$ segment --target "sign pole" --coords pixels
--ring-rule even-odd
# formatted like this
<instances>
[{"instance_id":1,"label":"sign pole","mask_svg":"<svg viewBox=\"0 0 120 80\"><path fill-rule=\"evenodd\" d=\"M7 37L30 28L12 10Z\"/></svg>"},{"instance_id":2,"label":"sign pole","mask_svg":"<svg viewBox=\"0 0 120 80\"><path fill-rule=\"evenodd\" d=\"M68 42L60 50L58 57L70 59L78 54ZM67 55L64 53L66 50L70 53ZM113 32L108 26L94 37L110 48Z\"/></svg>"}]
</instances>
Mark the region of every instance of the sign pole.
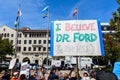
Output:
<instances>
[{"instance_id":1,"label":"sign pole","mask_svg":"<svg viewBox=\"0 0 120 80\"><path fill-rule=\"evenodd\" d=\"M79 80L79 74L78 63L78 56L76 56L76 63L77 67L76 65L77 70L76 68L77 72L77 80Z\"/></svg>"}]
</instances>

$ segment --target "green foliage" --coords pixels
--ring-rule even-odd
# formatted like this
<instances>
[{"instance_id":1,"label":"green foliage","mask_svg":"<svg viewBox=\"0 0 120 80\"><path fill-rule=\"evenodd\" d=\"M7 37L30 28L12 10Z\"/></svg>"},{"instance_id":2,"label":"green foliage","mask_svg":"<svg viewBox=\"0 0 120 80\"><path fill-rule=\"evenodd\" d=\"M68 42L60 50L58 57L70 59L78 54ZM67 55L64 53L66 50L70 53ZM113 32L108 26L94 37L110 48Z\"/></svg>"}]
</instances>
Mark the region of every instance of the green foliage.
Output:
<instances>
[{"instance_id":1,"label":"green foliage","mask_svg":"<svg viewBox=\"0 0 120 80\"><path fill-rule=\"evenodd\" d=\"M120 36L119 38L120 34L120 7L119 5L117 11L112 13L113 18L111 19L110 20L110 27L111 29L115 29L115 34L104 35L105 41L104 40L105 47L105 51L106 55L105 58L111 61L112 65L115 63L113 62L120 61ZM120 0L117 0L117 3L120 4Z\"/></svg>"},{"instance_id":2,"label":"green foliage","mask_svg":"<svg viewBox=\"0 0 120 80\"><path fill-rule=\"evenodd\" d=\"M2 39L0 36L0 60L1 58L0 62L1 61L6 59L6 55L13 55L14 53L13 54L14 51L13 46L9 41L9 39Z\"/></svg>"}]
</instances>

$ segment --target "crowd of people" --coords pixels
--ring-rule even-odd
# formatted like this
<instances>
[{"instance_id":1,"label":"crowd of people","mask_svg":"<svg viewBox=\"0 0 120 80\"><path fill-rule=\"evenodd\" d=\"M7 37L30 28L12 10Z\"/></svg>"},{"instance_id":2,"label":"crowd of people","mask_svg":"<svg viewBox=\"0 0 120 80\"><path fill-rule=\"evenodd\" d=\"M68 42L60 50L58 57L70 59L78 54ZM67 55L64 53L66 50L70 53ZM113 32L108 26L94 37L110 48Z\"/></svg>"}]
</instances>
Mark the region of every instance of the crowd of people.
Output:
<instances>
[{"instance_id":1,"label":"crowd of people","mask_svg":"<svg viewBox=\"0 0 120 80\"><path fill-rule=\"evenodd\" d=\"M14 71L10 70L8 71L2 70L0 73L0 80L95 80L95 77L93 71L89 72L86 70L85 69L81 71L80 70L77 76L77 72L76 70L78 69L64 70L60 70L60 69L59 67L55 67L55 66L50 69L51 70L46 70L45 68L41 66L42 67L33 67L33 68L29 70L29 75L23 74L20 73L20 70L16 70Z\"/></svg>"}]
</instances>

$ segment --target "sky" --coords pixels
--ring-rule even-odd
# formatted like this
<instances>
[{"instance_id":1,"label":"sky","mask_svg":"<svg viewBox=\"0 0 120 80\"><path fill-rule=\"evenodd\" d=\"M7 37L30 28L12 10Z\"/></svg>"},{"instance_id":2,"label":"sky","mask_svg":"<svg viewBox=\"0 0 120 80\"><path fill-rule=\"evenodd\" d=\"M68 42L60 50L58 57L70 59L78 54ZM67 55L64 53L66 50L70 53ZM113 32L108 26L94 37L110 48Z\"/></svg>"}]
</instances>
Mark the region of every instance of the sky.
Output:
<instances>
[{"instance_id":1,"label":"sky","mask_svg":"<svg viewBox=\"0 0 120 80\"><path fill-rule=\"evenodd\" d=\"M109 23L109 22L112 17L112 12L116 12L119 5L117 4L116 0L0 0L0 26L4 26L4 25L8 26L12 28L16 28L14 26L15 19L16 21L17 13L19 5L21 5L20 9L21 9L22 14L20 18L20 23L19 28L26 27L28 27L35 30L36 29L44 29L44 30L48 28L48 26L51 21L60 20L76 20L77 18L77 16L76 16L73 17L72 15L75 8L78 7L78 11L77 15L78 15L78 20L98 20L103 23ZM43 18L43 15L45 14L41 13L41 12L44 7L48 5L49 3L49 12L50 16L45 18Z\"/></svg>"}]
</instances>

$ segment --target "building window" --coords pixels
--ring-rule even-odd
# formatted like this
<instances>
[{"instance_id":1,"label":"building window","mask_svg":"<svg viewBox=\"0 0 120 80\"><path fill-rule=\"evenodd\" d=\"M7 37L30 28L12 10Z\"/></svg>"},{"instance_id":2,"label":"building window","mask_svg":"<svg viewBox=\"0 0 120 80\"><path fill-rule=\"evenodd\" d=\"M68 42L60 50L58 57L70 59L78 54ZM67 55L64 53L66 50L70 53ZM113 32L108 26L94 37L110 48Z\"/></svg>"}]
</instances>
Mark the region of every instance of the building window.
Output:
<instances>
[{"instance_id":1,"label":"building window","mask_svg":"<svg viewBox=\"0 0 120 80\"><path fill-rule=\"evenodd\" d=\"M21 40L18 40L18 44L21 44Z\"/></svg>"},{"instance_id":2,"label":"building window","mask_svg":"<svg viewBox=\"0 0 120 80\"><path fill-rule=\"evenodd\" d=\"M38 51L41 51L41 47L38 47Z\"/></svg>"},{"instance_id":3,"label":"building window","mask_svg":"<svg viewBox=\"0 0 120 80\"><path fill-rule=\"evenodd\" d=\"M21 37L21 33L20 34L19 32L18 37Z\"/></svg>"},{"instance_id":4,"label":"building window","mask_svg":"<svg viewBox=\"0 0 120 80\"><path fill-rule=\"evenodd\" d=\"M32 37L32 34L30 32L29 37Z\"/></svg>"},{"instance_id":5,"label":"building window","mask_svg":"<svg viewBox=\"0 0 120 80\"><path fill-rule=\"evenodd\" d=\"M11 40L11 44L13 44L13 40Z\"/></svg>"},{"instance_id":6,"label":"building window","mask_svg":"<svg viewBox=\"0 0 120 80\"><path fill-rule=\"evenodd\" d=\"M24 44L27 44L27 40L24 40Z\"/></svg>"},{"instance_id":7,"label":"building window","mask_svg":"<svg viewBox=\"0 0 120 80\"><path fill-rule=\"evenodd\" d=\"M31 51L31 47L28 47L28 51Z\"/></svg>"},{"instance_id":8,"label":"building window","mask_svg":"<svg viewBox=\"0 0 120 80\"><path fill-rule=\"evenodd\" d=\"M40 41L39 39L38 44L41 44L41 40Z\"/></svg>"},{"instance_id":9,"label":"building window","mask_svg":"<svg viewBox=\"0 0 120 80\"><path fill-rule=\"evenodd\" d=\"M48 40L49 45L50 44L50 40Z\"/></svg>"},{"instance_id":10,"label":"building window","mask_svg":"<svg viewBox=\"0 0 120 80\"><path fill-rule=\"evenodd\" d=\"M9 37L9 33L7 33L7 37Z\"/></svg>"},{"instance_id":11,"label":"building window","mask_svg":"<svg viewBox=\"0 0 120 80\"><path fill-rule=\"evenodd\" d=\"M29 44L32 44L32 40L29 40Z\"/></svg>"},{"instance_id":12,"label":"building window","mask_svg":"<svg viewBox=\"0 0 120 80\"><path fill-rule=\"evenodd\" d=\"M26 51L26 47L25 48L24 46L23 51Z\"/></svg>"},{"instance_id":13,"label":"building window","mask_svg":"<svg viewBox=\"0 0 120 80\"><path fill-rule=\"evenodd\" d=\"M5 32L4 37L6 37L6 33Z\"/></svg>"},{"instance_id":14,"label":"building window","mask_svg":"<svg viewBox=\"0 0 120 80\"><path fill-rule=\"evenodd\" d=\"M34 40L34 44L36 44L36 40Z\"/></svg>"},{"instance_id":15,"label":"building window","mask_svg":"<svg viewBox=\"0 0 120 80\"><path fill-rule=\"evenodd\" d=\"M3 38L3 34L2 32L2 36Z\"/></svg>"},{"instance_id":16,"label":"building window","mask_svg":"<svg viewBox=\"0 0 120 80\"><path fill-rule=\"evenodd\" d=\"M11 33L11 37L14 37L13 33L12 35Z\"/></svg>"},{"instance_id":17,"label":"building window","mask_svg":"<svg viewBox=\"0 0 120 80\"><path fill-rule=\"evenodd\" d=\"M17 47L17 51L20 52L21 51L21 47Z\"/></svg>"},{"instance_id":18,"label":"building window","mask_svg":"<svg viewBox=\"0 0 120 80\"><path fill-rule=\"evenodd\" d=\"M48 51L50 51L50 47L48 47Z\"/></svg>"},{"instance_id":19,"label":"building window","mask_svg":"<svg viewBox=\"0 0 120 80\"><path fill-rule=\"evenodd\" d=\"M44 40L43 43L46 44L46 40Z\"/></svg>"},{"instance_id":20,"label":"building window","mask_svg":"<svg viewBox=\"0 0 120 80\"><path fill-rule=\"evenodd\" d=\"M43 47L43 51L46 51L46 47Z\"/></svg>"},{"instance_id":21,"label":"building window","mask_svg":"<svg viewBox=\"0 0 120 80\"><path fill-rule=\"evenodd\" d=\"M36 47L33 47L33 51L36 51Z\"/></svg>"},{"instance_id":22,"label":"building window","mask_svg":"<svg viewBox=\"0 0 120 80\"><path fill-rule=\"evenodd\" d=\"M27 37L27 34L25 34L25 37Z\"/></svg>"}]
</instances>

